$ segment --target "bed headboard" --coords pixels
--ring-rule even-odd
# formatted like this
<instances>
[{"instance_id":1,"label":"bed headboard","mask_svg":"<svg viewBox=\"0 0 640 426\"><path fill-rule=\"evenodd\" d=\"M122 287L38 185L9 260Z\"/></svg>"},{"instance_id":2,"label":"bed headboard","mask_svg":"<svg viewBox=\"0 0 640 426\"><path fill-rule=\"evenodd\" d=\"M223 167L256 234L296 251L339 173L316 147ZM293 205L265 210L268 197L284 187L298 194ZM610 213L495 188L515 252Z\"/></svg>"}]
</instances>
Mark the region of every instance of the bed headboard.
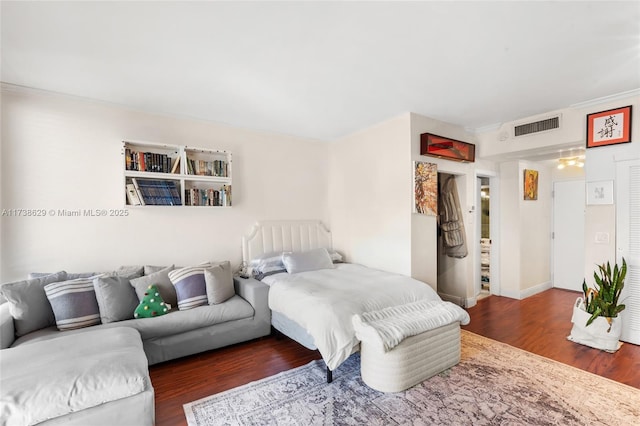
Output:
<instances>
[{"instance_id":1,"label":"bed headboard","mask_svg":"<svg viewBox=\"0 0 640 426\"><path fill-rule=\"evenodd\" d=\"M332 248L331 232L319 220L298 220L296 221L262 221L255 224L250 233L242 238L243 261L247 263L251 260L265 253L289 251L298 252L323 247L328 249Z\"/></svg>"}]
</instances>

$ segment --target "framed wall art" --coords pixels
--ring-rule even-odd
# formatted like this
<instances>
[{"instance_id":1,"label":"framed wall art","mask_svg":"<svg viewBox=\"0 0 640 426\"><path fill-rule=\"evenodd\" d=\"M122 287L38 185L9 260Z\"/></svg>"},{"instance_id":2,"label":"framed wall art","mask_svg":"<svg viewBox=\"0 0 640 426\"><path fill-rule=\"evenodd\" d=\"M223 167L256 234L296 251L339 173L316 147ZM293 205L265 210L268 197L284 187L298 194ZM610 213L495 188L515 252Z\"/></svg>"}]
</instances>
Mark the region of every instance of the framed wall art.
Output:
<instances>
[{"instance_id":1,"label":"framed wall art","mask_svg":"<svg viewBox=\"0 0 640 426\"><path fill-rule=\"evenodd\" d=\"M421 134L420 153L422 155L431 156L455 161L466 162L475 162L475 145L428 133Z\"/></svg>"},{"instance_id":2,"label":"framed wall art","mask_svg":"<svg viewBox=\"0 0 640 426\"><path fill-rule=\"evenodd\" d=\"M587 115L587 138L586 147L590 148L631 142L631 129L632 105L628 106L604 111Z\"/></svg>"},{"instance_id":3,"label":"framed wall art","mask_svg":"<svg viewBox=\"0 0 640 426\"><path fill-rule=\"evenodd\" d=\"M415 161L414 164L414 207L413 212L433 216L437 215L438 186L437 179L437 164Z\"/></svg>"},{"instance_id":4,"label":"framed wall art","mask_svg":"<svg viewBox=\"0 0 640 426\"><path fill-rule=\"evenodd\" d=\"M537 200L538 196L538 171L534 170L526 169L524 171L524 200Z\"/></svg>"},{"instance_id":5,"label":"framed wall art","mask_svg":"<svg viewBox=\"0 0 640 426\"><path fill-rule=\"evenodd\" d=\"M586 187L586 205L605 205L614 203L613 194L613 180L608 180L604 181L599 181L587 182Z\"/></svg>"}]
</instances>

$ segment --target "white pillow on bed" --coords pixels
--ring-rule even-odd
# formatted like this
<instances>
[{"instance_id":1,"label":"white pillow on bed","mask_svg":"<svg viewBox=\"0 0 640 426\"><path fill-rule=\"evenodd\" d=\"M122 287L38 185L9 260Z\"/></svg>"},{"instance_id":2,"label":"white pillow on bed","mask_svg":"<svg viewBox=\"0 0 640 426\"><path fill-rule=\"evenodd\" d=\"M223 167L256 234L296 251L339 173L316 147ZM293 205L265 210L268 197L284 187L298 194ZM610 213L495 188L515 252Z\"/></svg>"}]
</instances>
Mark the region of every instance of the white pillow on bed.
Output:
<instances>
[{"instance_id":1,"label":"white pillow on bed","mask_svg":"<svg viewBox=\"0 0 640 426\"><path fill-rule=\"evenodd\" d=\"M334 267L332 260L326 248L319 248L304 252L292 253L283 253L282 257L282 261L288 273L292 274L295 273L325 269L333 269Z\"/></svg>"},{"instance_id":2,"label":"white pillow on bed","mask_svg":"<svg viewBox=\"0 0 640 426\"><path fill-rule=\"evenodd\" d=\"M279 273L286 272L286 268L282 262L282 252L271 252L273 253L268 253L251 260L249 267L253 277L259 280L267 276Z\"/></svg>"}]
</instances>

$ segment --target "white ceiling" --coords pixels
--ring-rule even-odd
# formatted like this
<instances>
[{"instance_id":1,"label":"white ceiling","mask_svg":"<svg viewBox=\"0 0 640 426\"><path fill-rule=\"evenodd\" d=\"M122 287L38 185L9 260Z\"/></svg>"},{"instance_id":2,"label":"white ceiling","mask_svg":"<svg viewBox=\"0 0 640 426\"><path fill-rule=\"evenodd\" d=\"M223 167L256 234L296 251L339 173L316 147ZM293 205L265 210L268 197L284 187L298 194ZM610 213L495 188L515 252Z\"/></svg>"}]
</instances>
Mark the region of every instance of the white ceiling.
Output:
<instances>
[{"instance_id":1,"label":"white ceiling","mask_svg":"<svg viewBox=\"0 0 640 426\"><path fill-rule=\"evenodd\" d=\"M625 2L207 2L1 2L1 78L3 82L105 101L148 111L204 119L240 127L331 140L408 111L474 129L481 128L558 109L589 100L640 88L640 1Z\"/></svg>"}]
</instances>

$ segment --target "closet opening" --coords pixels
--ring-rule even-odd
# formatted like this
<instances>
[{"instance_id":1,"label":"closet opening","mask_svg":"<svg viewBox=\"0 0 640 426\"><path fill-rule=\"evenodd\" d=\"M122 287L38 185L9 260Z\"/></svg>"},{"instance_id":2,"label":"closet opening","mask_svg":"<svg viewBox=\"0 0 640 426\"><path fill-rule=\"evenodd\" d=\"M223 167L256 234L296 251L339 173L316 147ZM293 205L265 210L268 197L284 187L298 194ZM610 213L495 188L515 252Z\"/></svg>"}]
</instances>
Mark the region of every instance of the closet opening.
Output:
<instances>
[{"instance_id":1,"label":"closet opening","mask_svg":"<svg viewBox=\"0 0 640 426\"><path fill-rule=\"evenodd\" d=\"M480 237L479 242L480 264L480 282L476 289L478 300L491 295L491 234L490 223L491 199L490 182L488 177L478 177L478 186L479 190L477 195L478 217L477 221L479 229L477 233Z\"/></svg>"},{"instance_id":2,"label":"closet opening","mask_svg":"<svg viewBox=\"0 0 640 426\"><path fill-rule=\"evenodd\" d=\"M443 299L457 304L464 307L468 302L468 280L467 267L469 248L465 228L465 214L461 206L466 197L467 190L466 183L466 175L458 175L438 172L438 224L437 285L438 293Z\"/></svg>"}]
</instances>

